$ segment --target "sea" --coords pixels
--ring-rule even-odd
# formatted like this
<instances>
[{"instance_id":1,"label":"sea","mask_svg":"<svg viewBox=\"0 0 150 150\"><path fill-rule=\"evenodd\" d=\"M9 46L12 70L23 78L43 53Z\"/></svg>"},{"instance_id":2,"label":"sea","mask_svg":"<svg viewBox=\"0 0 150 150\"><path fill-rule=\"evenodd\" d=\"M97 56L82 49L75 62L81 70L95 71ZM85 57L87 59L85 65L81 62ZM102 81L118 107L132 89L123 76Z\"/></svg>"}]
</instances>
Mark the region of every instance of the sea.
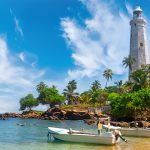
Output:
<instances>
[{"instance_id":1,"label":"sea","mask_svg":"<svg viewBox=\"0 0 150 150\"><path fill-rule=\"evenodd\" d=\"M47 120L27 119L20 119L16 119L0 120L0 150L150 150L150 139L148 138L132 138L126 137L126 138L128 142L126 143L123 141L116 145L112 146L99 145L82 143L73 143L57 141L48 141L47 135L48 131L48 126L67 128L77 129L79 130L84 128L85 131L96 133L97 131L96 126L88 125L83 122L85 121L51 121ZM19 125L23 124L26 126L21 126Z\"/></svg>"}]
</instances>

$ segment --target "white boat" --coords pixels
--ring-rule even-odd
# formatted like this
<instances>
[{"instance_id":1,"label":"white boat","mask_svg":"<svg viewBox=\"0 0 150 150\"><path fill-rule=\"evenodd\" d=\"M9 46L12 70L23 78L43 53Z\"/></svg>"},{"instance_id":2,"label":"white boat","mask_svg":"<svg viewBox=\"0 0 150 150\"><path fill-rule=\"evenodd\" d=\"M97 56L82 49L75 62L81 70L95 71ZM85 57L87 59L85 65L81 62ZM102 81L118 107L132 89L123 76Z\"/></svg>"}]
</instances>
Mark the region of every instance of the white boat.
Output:
<instances>
[{"instance_id":1,"label":"white boat","mask_svg":"<svg viewBox=\"0 0 150 150\"><path fill-rule=\"evenodd\" d=\"M114 129L120 130L123 136L139 137L143 137L150 138L150 129L148 128L123 128L114 126L110 126L110 128L108 129L112 130L116 130ZM108 128L108 125L103 125L104 128Z\"/></svg>"},{"instance_id":2,"label":"white boat","mask_svg":"<svg viewBox=\"0 0 150 150\"><path fill-rule=\"evenodd\" d=\"M60 128L48 127L49 131L49 134L52 135L53 135L54 139L58 139L63 141L72 142L87 143L100 144L104 144L113 145L119 142L120 138L118 135L117 137L115 132L108 132L102 133L99 135L97 134L87 133L80 131L75 130L71 130Z\"/></svg>"}]
</instances>

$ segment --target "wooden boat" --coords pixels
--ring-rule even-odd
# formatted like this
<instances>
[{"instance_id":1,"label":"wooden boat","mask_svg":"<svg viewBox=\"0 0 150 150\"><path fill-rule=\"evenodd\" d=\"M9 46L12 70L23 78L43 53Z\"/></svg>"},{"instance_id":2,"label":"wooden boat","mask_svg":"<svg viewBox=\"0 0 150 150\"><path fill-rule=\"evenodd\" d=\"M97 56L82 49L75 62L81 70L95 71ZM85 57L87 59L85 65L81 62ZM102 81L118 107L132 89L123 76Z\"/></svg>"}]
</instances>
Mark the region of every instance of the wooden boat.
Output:
<instances>
[{"instance_id":1,"label":"wooden boat","mask_svg":"<svg viewBox=\"0 0 150 150\"><path fill-rule=\"evenodd\" d=\"M116 129L121 131L122 135L126 136L137 137L143 137L150 138L150 129L146 128L124 128L112 126L111 125L109 129L111 130L111 131ZM104 128L108 128L108 125L103 125Z\"/></svg>"},{"instance_id":2,"label":"wooden boat","mask_svg":"<svg viewBox=\"0 0 150 150\"><path fill-rule=\"evenodd\" d=\"M49 134L52 135L53 135L54 139L58 139L63 141L72 142L85 143L102 144L113 145L119 142L120 138L119 136L115 136L118 135L114 132L108 132L102 133L99 135L97 134L87 133L80 131L69 129L70 130L61 128L48 127L49 131Z\"/></svg>"}]
</instances>

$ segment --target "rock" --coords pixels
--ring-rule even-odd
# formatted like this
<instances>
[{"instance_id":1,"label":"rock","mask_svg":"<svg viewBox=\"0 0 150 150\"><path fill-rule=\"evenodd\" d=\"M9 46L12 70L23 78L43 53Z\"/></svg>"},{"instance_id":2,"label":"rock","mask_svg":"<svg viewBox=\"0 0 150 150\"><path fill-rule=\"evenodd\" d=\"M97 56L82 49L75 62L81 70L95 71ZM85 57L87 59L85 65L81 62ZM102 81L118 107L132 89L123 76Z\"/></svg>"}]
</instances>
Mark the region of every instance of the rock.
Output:
<instances>
[{"instance_id":1,"label":"rock","mask_svg":"<svg viewBox=\"0 0 150 150\"><path fill-rule=\"evenodd\" d=\"M144 123L144 127L150 128L150 122L145 121Z\"/></svg>"},{"instance_id":2,"label":"rock","mask_svg":"<svg viewBox=\"0 0 150 150\"><path fill-rule=\"evenodd\" d=\"M38 119L42 116L36 111L30 111L28 112L24 112L21 114L21 118L27 118L34 119Z\"/></svg>"},{"instance_id":3,"label":"rock","mask_svg":"<svg viewBox=\"0 0 150 150\"><path fill-rule=\"evenodd\" d=\"M124 127L129 127L129 124L126 122L117 122L111 121L111 125L115 126Z\"/></svg>"},{"instance_id":4,"label":"rock","mask_svg":"<svg viewBox=\"0 0 150 150\"><path fill-rule=\"evenodd\" d=\"M146 127L150 127L150 122L144 121L135 121L137 122L134 121L132 122L130 122L130 127L137 127L141 128Z\"/></svg>"},{"instance_id":5,"label":"rock","mask_svg":"<svg viewBox=\"0 0 150 150\"><path fill-rule=\"evenodd\" d=\"M79 112L71 111L67 111L66 114L66 118L69 120L78 120L91 119L90 113L89 115L87 112Z\"/></svg>"},{"instance_id":6,"label":"rock","mask_svg":"<svg viewBox=\"0 0 150 150\"><path fill-rule=\"evenodd\" d=\"M6 118L15 118L20 117L20 114L14 113L9 113L7 112L3 114L3 117Z\"/></svg>"}]
</instances>

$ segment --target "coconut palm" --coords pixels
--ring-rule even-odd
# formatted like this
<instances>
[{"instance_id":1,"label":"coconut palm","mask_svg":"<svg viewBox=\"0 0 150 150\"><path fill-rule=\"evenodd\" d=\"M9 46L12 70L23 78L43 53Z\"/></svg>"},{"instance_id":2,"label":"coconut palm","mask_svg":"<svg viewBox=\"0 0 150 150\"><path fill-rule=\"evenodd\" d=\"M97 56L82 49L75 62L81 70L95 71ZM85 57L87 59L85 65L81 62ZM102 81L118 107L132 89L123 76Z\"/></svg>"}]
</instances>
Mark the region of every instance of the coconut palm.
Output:
<instances>
[{"instance_id":1,"label":"coconut palm","mask_svg":"<svg viewBox=\"0 0 150 150\"><path fill-rule=\"evenodd\" d=\"M74 91L77 89L77 82L74 80L71 81L69 81L67 86L66 87L63 91L63 95L67 98L68 102L68 104L73 104L74 98L74 97L78 95L79 94Z\"/></svg>"},{"instance_id":2,"label":"coconut palm","mask_svg":"<svg viewBox=\"0 0 150 150\"><path fill-rule=\"evenodd\" d=\"M147 74L144 69L139 69L137 70L131 74L132 82L133 86L133 90L135 91L139 90L143 88L146 88L147 84Z\"/></svg>"},{"instance_id":3,"label":"coconut palm","mask_svg":"<svg viewBox=\"0 0 150 150\"><path fill-rule=\"evenodd\" d=\"M122 80L118 81L114 83L116 85L116 89L119 94L121 92L121 88L123 84Z\"/></svg>"},{"instance_id":4,"label":"coconut palm","mask_svg":"<svg viewBox=\"0 0 150 150\"><path fill-rule=\"evenodd\" d=\"M89 90L90 91L86 91L82 93L81 92L81 96L80 94L82 101L82 103L86 104L90 103L91 99L91 91Z\"/></svg>"},{"instance_id":5,"label":"coconut palm","mask_svg":"<svg viewBox=\"0 0 150 150\"><path fill-rule=\"evenodd\" d=\"M129 57L124 57L123 61L122 62L123 66L125 66L125 68L129 67L129 70L132 71L132 65L136 62L135 58L131 57L131 55L127 56Z\"/></svg>"},{"instance_id":6,"label":"coconut palm","mask_svg":"<svg viewBox=\"0 0 150 150\"><path fill-rule=\"evenodd\" d=\"M147 64L144 68L145 73L146 71L147 77L147 85L149 88L150 84L150 64Z\"/></svg>"},{"instance_id":7,"label":"coconut palm","mask_svg":"<svg viewBox=\"0 0 150 150\"><path fill-rule=\"evenodd\" d=\"M107 87L107 82L108 84L109 79L112 79L112 76L113 74L111 69L107 69L103 72L103 76L106 80L106 84L105 87Z\"/></svg>"},{"instance_id":8,"label":"coconut palm","mask_svg":"<svg viewBox=\"0 0 150 150\"><path fill-rule=\"evenodd\" d=\"M93 92L94 91L97 90L101 88L101 85L99 81L97 80L96 80L91 84L91 88Z\"/></svg>"}]
</instances>

